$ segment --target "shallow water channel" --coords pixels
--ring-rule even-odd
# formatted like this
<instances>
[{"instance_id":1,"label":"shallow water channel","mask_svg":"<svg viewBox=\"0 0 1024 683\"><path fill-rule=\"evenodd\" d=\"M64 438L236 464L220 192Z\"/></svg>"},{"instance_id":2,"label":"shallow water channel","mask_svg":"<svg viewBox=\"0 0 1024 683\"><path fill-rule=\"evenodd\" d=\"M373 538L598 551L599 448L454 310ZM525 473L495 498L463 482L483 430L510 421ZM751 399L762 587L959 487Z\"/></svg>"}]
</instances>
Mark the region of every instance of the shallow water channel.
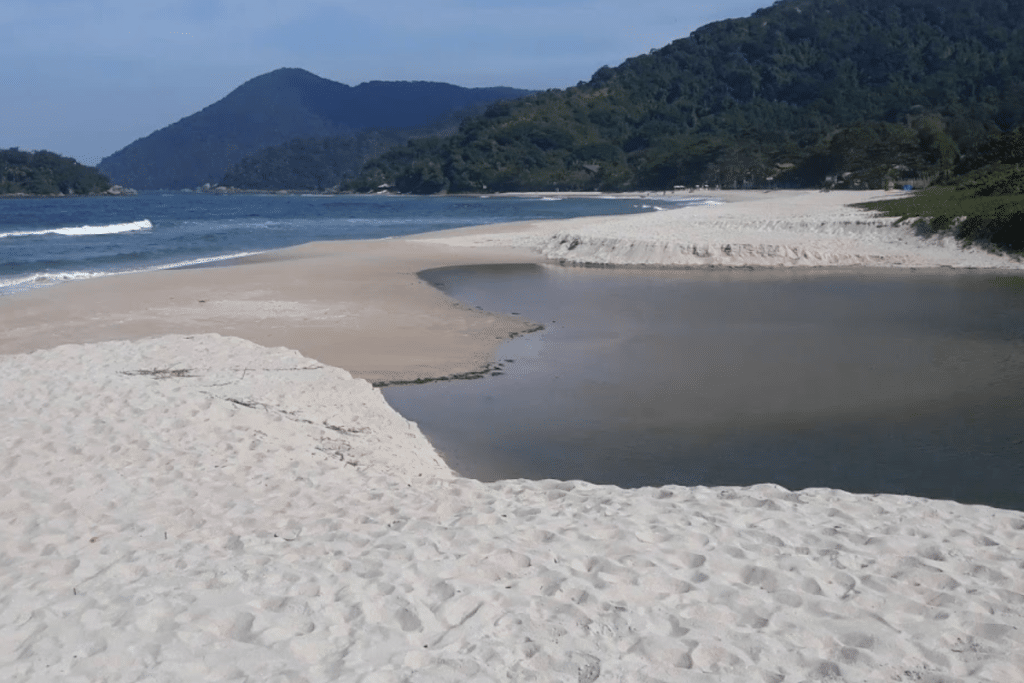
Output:
<instances>
[{"instance_id":1,"label":"shallow water channel","mask_svg":"<svg viewBox=\"0 0 1024 683\"><path fill-rule=\"evenodd\" d=\"M716 486L773 482L789 488L832 487L850 491L900 493L1024 510L1024 277L983 272L778 270L645 270L517 265L449 268L427 271L422 277L456 299L487 310L515 313L546 326L543 331L508 341L498 353L502 373L478 379L385 388L387 401L420 428L457 471L475 478L579 479L628 487L670 484Z\"/></svg>"}]
</instances>

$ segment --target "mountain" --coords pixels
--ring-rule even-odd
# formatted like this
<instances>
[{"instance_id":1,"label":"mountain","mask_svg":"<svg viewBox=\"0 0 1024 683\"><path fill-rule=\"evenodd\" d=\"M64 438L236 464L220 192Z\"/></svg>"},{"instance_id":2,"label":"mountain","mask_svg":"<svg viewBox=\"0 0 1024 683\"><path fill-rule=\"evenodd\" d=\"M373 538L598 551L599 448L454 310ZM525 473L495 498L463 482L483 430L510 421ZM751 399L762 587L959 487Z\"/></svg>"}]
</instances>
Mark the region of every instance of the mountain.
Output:
<instances>
[{"instance_id":1,"label":"mountain","mask_svg":"<svg viewBox=\"0 0 1024 683\"><path fill-rule=\"evenodd\" d=\"M301 190L322 191L337 187L356 175L367 161L407 142L410 137L399 132L384 132L371 130L359 132L354 136L311 138L297 138L285 143L266 148L247 157L229 169L218 183L224 186L249 190Z\"/></svg>"},{"instance_id":2,"label":"mountain","mask_svg":"<svg viewBox=\"0 0 1024 683\"><path fill-rule=\"evenodd\" d=\"M82 195L103 193L111 190L110 180L94 168L82 165L72 158L64 157L49 151L28 152L13 148L0 151L0 195L18 194L37 195Z\"/></svg>"},{"instance_id":3,"label":"mountain","mask_svg":"<svg viewBox=\"0 0 1024 683\"><path fill-rule=\"evenodd\" d=\"M251 79L214 104L175 123L138 140L101 161L98 168L117 183L139 189L176 189L218 182L231 165L260 150L298 138L348 136L369 128L386 129L413 128L429 124L454 110L519 96L528 92L509 88L467 88L441 83L415 82L369 82L353 87L325 79L301 69L284 68Z\"/></svg>"},{"instance_id":4,"label":"mountain","mask_svg":"<svg viewBox=\"0 0 1024 683\"><path fill-rule=\"evenodd\" d=\"M366 162L394 148L402 146L411 139L432 136L448 136L456 133L462 120L485 111L486 104L479 104L466 109L447 113L430 125L414 128L399 128L387 130L371 129L361 131L352 136L296 138L280 145L268 147L246 157L228 170L219 183L224 186L252 190L307 190L320 191L340 187L357 175Z\"/></svg>"},{"instance_id":5,"label":"mountain","mask_svg":"<svg viewBox=\"0 0 1024 683\"><path fill-rule=\"evenodd\" d=\"M782 0L747 17L712 23L669 45L596 72L588 82L490 106L484 116L463 122L460 132L446 141L415 140L367 165L354 187L366 188L388 182L407 192L510 190L660 189L680 185L764 186L793 185L877 186L915 176L925 182L949 168L959 154L991 133L1012 128L1024 118L1024 0Z\"/></svg>"}]
</instances>

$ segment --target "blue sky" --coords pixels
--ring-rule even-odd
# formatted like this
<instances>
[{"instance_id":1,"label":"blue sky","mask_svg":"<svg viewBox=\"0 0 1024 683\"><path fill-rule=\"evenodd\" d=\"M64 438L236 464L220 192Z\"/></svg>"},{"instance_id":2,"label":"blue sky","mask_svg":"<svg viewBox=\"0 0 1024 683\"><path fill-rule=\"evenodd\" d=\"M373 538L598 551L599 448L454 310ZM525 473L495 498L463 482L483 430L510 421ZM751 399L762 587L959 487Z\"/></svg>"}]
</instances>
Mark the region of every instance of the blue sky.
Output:
<instances>
[{"instance_id":1,"label":"blue sky","mask_svg":"<svg viewBox=\"0 0 1024 683\"><path fill-rule=\"evenodd\" d=\"M514 3L494 0L202 0L4 0L0 21L0 148L49 149L91 165L135 140L214 103L248 79L281 67L300 67L329 79L353 85L370 80L442 81L469 87L505 85L530 89L563 88L588 79L601 65L617 65L627 58L664 45L711 21L748 15L771 0L721 0L712 3L681 0L526 0Z\"/></svg>"}]
</instances>

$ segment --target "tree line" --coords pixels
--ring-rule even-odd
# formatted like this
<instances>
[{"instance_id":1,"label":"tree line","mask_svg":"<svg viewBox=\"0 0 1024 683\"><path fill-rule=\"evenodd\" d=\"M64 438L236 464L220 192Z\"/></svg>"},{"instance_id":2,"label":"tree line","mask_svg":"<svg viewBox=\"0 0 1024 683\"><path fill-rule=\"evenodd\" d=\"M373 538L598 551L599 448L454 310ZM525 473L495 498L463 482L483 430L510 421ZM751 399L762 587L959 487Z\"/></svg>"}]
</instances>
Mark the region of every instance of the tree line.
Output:
<instances>
[{"instance_id":1,"label":"tree line","mask_svg":"<svg viewBox=\"0 0 1024 683\"><path fill-rule=\"evenodd\" d=\"M49 151L29 152L14 148L0 150L0 195L20 194L35 195L82 195L102 193L112 188L110 180L95 168L82 165L72 158L64 157Z\"/></svg>"},{"instance_id":2,"label":"tree line","mask_svg":"<svg viewBox=\"0 0 1024 683\"><path fill-rule=\"evenodd\" d=\"M689 36L615 67L601 67L587 83L490 105L483 115L466 119L452 137L415 139L368 162L349 187L362 192L387 184L403 192L417 193L534 190L659 190L677 186L764 187L881 187L912 178L932 183L950 172L962 153L990 135L1020 124L1024 111L1024 3L999 0L783 0L746 18L711 23Z\"/></svg>"},{"instance_id":3,"label":"tree line","mask_svg":"<svg viewBox=\"0 0 1024 683\"><path fill-rule=\"evenodd\" d=\"M963 245L976 245L1019 254L1024 253L1024 136L1024 126L1014 130L989 137L959 160L951 173L940 183L912 196L894 201L867 203L862 206L913 221L920 235L951 234Z\"/></svg>"}]
</instances>

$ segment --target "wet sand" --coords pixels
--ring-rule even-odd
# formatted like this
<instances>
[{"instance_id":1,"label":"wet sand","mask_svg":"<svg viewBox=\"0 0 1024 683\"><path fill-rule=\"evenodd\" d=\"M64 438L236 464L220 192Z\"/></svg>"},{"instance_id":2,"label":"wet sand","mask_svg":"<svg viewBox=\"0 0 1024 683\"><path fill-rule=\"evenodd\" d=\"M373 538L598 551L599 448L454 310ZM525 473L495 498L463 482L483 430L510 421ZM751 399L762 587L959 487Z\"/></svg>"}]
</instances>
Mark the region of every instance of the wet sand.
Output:
<instances>
[{"instance_id":1,"label":"wet sand","mask_svg":"<svg viewBox=\"0 0 1024 683\"><path fill-rule=\"evenodd\" d=\"M877 192L733 192L711 193L724 204L642 214L503 224L428 233L404 238L313 243L251 257L246 264L226 267L152 272L81 281L0 298L4 328L0 334L0 353L20 353L61 344L144 338L159 334L212 332L241 337L266 346L285 346L374 382L404 381L484 370L502 340L535 327L535 321L467 309L423 282L416 273L429 268L472 264L547 263L689 267L815 267L826 266L1022 268L1021 262L975 250L965 251L948 242L918 239L909 226L893 227L891 221L845 205L890 195Z\"/></svg>"}]
</instances>

